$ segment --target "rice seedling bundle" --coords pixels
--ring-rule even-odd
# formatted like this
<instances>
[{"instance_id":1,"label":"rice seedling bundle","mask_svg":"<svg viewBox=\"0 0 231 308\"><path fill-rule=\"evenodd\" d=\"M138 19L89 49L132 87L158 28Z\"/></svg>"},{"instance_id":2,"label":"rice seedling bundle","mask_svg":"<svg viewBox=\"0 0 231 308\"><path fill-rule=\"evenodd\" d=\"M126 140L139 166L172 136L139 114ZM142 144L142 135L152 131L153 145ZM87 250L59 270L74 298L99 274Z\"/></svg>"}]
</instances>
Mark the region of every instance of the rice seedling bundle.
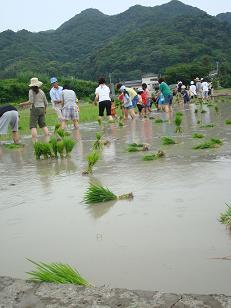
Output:
<instances>
[{"instance_id":1,"label":"rice seedling bundle","mask_svg":"<svg viewBox=\"0 0 231 308\"><path fill-rule=\"evenodd\" d=\"M228 120L225 120L225 124L228 125L230 125L231 124L231 120L230 119L226 119Z\"/></svg>"},{"instance_id":2,"label":"rice seedling bundle","mask_svg":"<svg viewBox=\"0 0 231 308\"><path fill-rule=\"evenodd\" d=\"M57 151L62 159L64 156L64 145L63 140L61 140L57 142Z\"/></svg>"},{"instance_id":3,"label":"rice seedling bundle","mask_svg":"<svg viewBox=\"0 0 231 308\"><path fill-rule=\"evenodd\" d=\"M163 123L164 121L162 119L158 118L155 120L155 123L160 124L158 123Z\"/></svg>"},{"instance_id":4,"label":"rice seedling bundle","mask_svg":"<svg viewBox=\"0 0 231 308\"><path fill-rule=\"evenodd\" d=\"M38 142L38 141L34 143L34 152L37 160L39 160L41 157L42 153L42 149L41 142Z\"/></svg>"},{"instance_id":5,"label":"rice seedling bundle","mask_svg":"<svg viewBox=\"0 0 231 308\"><path fill-rule=\"evenodd\" d=\"M34 143L34 150L36 158L37 159L39 160L41 157L42 155L45 159L49 159L48 158L53 156L52 154L51 147L49 143L39 142L38 141Z\"/></svg>"},{"instance_id":6,"label":"rice seedling bundle","mask_svg":"<svg viewBox=\"0 0 231 308\"><path fill-rule=\"evenodd\" d=\"M63 141L64 146L66 153L67 156L71 153L76 143L75 140L74 140L70 137L65 136L62 141Z\"/></svg>"},{"instance_id":7,"label":"rice seedling bundle","mask_svg":"<svg viewBox=\"0 0 231 308\"><path fill-rule=\"evenodd\" d=\"M86 170L82 172L83 176L85 174L91 174L93 171L93 167L99 159L100 158L100 154L99 151L94 150L90 152L87 156L88 165Z\"/></svg>"},{"instance_id":8,"label":"rice seedling bundle","mask_svg":"<svg viewBox=\"0 0 231 308\"><path fill-rule=\"evenodd\" d=\"M56 133L58 129L61 128L61 123L56 123L55 126L55 131Z\"/></svg>"},{"instance_id":9,"label":"rice seedling bundle","mask_svg":"<svg viewBox=\"0 0 231 308\"><path fill-rule=\"evenodd\" d=\"M61 138L65 137L65 133L64 129L62 129L61 127L57 129L56 132Z\"/></svg>"},{"instance_id":10,"label":"rice seedling bundle","mask_svg":"<svg viewBox=\"0 0 231 308\"><path fill-rule=\"evenodd\" d=\"M208 124L206 124L201 126L201 128L213 128L215 125L212 123ZM198 123L199 124L202 122Z\"/></svg>"},{"instance_id":11,"label":"rice seedling bundle","mask_svg":"<svg viewBox=\"0 0 231 308\"><path fill-rule=\"evenodd\" d=\"M199 139L204 138L204 135L199 133L195 133L191 136L194 138L198 138Z\"/></svg>"},{"instance_id":12,"label":"rice seedling bundle","mask_svg":"<svg viewBox=\"0 0 231 308\"><path fill-rule=\"evenodd\" d=\"M55 137L51 137L49 143L50 141L51 147L55 157L57 158L58 156L57 143L57 139Z\"/></svg>"},{"instance_id":13,"label":"rice seedling bundle","mask_svg":"<svg viewBox=\"0 0 231 308\"><path fill-rule=\"evenodd\" d=\"M100 203L103 202L115 200L129 199L133 198L133 194L131 193L126 194L119 196L117 196L106 187L104 187L98 184L90 183L90 185L84 196L84 202L88 204Z\"/></svg>"},{"instance_id":14,"label":"rice seedling bundle","mask_svg":"<svg viewBox=\"0 0 231 308\"><path fill-rule=\"evenodd\" d=\"M182 116L178 114L178 115L175 116L175 120L174 120L176 128L176 132L180 132L178 133L182 132L182 127L181 126L182 120Z\"/></svg>"},{"instance_id":15,"label":"rice seedling bundle","mask_svg":"<svg viewBox=\"0 0 231 308\"><path fill-rule=\"evenodd\" d=\"M219 220L221 223L226 225L230 227L231 230L231 208L226 202L226 204L228 208L225 212L220 214L220 216Z\"/></svg>"},{"instance_id":16,"label":"rice seedling bundle","mask_svg":"<svg viewBox=\"0 0 231 308\"><path fill-rule=\"evenodd\" d=\"M175 113L176 118L178 116L182 117L183 115L183 113L178 111L178 112Z\"/></svg>"},{"instance_id":17,"label":"rice seedling bundle","mask_svg":"<svg viewBox=\"0 0 231 308\"><path fill-rule=\"evenodd\" d=\"M165 153L161 150L159 150L159 151L150 155L145 155L143 158L144 161L150 161L155 160L157 159L165 156Z\"/></svg>"},{"instance_id":18,"label":"rice seedling bundle","mask_svg":"<svg viewBox=\"0 0 231 308\"><path fill-rule=\"evenodd\" d=\"M98 132L96 134L96 140L93 144L93 150L100 151L102 150L104 145L102 139L102 133Z\"/></svg>"},{"instance_id":19,"label":"rice seedling bundle","mask_svg":"<svg viewBox=\"0 0 231 308\"><path fill-rule=\"evenodd\" d=\"M131 143L133 144L129 144L128 147L128 152L133 152L144 151L148 151L150 147L150 145L148 144L141 144Z\"/></svg>"},{"instance_id":20,"label":"rice seedling bundle","mask_svg":"<svg viewBox=\"0 0 231 308\"><path fill-rule=\"evenodd\" d=\"M167 136L164 136L161 138L162 142L163 145L167 145L176 144L175 140L174 140L171 138Z\"/></svg>"},{"instance_id":21,"label":"rice seedling bundle","mask_svg":"<svg viewBox=\"0 0 231 308\"><path fill-rule=\"evenodd\" d=\"M47 282L59 284L73 284L86 286L90 286L90 285L80 274L77 270L73 268L69 265L61 263L52 263L36 262L29 259L28 260L36 266L36 270L27 273L29 276L29 280L35 282Z\"/></svg>"},{"instance_id":22,"label":"rice seedling bundle","mask_svg":"<svg viewBox=\"0 0 231 308\"><path fill-rule=\"evenodd\" d=\"M223 142L219 139L211 138L210 140L203 143L197 145L192 148L194 149L201 149L216 148L222 145Z\"/></svg>"}]
</instances>

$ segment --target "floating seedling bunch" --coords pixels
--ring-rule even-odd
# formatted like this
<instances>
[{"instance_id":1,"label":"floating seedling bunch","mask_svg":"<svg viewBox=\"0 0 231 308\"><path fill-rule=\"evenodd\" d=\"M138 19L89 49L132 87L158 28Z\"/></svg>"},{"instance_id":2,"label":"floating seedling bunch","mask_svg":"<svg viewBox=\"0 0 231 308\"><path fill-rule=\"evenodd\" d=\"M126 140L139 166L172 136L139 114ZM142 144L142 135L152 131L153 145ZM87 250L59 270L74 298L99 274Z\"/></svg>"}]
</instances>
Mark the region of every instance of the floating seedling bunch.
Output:
<instances>
[{"instance_id":1,"label":"floating seedling bunch","mask_svg":"<svg viewBox=\"0 0 231 308\"><path fill-rule=\"evenodd\" d=\"M224 224L230 228L231 230L231 206L229 206L226 202L226 206L229 208L223 213L221 213L219 220L222 224Z\"/></svg>"},{"instance_id":2,"label":"floating seedling bunch","mask_svg":"<svg viewBox=\"0 0 231 308\"><path fill-rule=\"evenodd\" d=\"M160 139L162 140L162 144L165 145L169 145L176 144L175 140L167 136L164 136Z\"/></svg>"},{"instance_id":3,"label":"floating seedling bunch","mask_svg":"<svg viewBox=\"0 0 231 308\"><path fill-rule=\"evenodd\" d=\"M129 144L128 147L128 152L135 152L144 151L148 151L150 149L150 145L145 143L143 144L131 143L133 144Z\"/></svg>"},{"instance_id":4,"label":"floating seedling bunch","mask_svg":"<svg viewBox=\"0 0 231 308\"><path fill-rule=\"evenodd\" d=\"M73 284L86 286L90 286L90 285L80 274L77 270L73 268L69 265L61 263L50 263L50 264L42 262L36 262L29 259L28 260L36 266L36 270L27 273L29 276L29 280L35 282L47 282L59 284Z\"/></svg>"},{"instance_id":5,"label":"floating seedling bunch","mask_svg":"<svg viewBox=\"0 0 231 308\"><path fill-rule=\"evenodd\" d=\"M199 133L194 133L192 136L193 138L198 139L204 138L204 135Z\"/></svg>"},{"instance_id":6,"label":"floating seedling bunch","mask_svg":"<svg viewBox=\"0 0 231 308\"><path fill-rule=\"evenodd\" d=\"M210 140L204 142L193 147L193 149L207 149L216 148L220 147L223 143L220 139L211 138Z\"/></svg>"},{"instance_id":7,"label":"floating seedling bunch","mask_svg":"<svg viewBox=\"0 0 231 308\"><path fill-rule=\"evenodd\" d=\"M165 156L165 153L161 150L160 150L157 152L149 155L145 155L143 158L144 161L151 161L156 160Z\"/></svg>"},{"instance_id":8,"label":"floating seedling bunch","mask_svg":"<svg viewBox=\"0 0 231 308\"><path fill-rule=\"evenodd\" d=\"M118 196L116 195L112 192L106 187L104 187L99 184L90 183L90 185L84 196L84 202L87 204L91 204L98 203L115 200L130 199L134 198L132 193L125 194Z\"/></svg>"},{"instance_id":9,"label":"floating seedling bunch","mask_svg":"<svg viewBox=\"0 0 231 308\"><path fill-rule=\"evenodd\" d=\"M182 133L183 130L181 126L182 122L182 118L183 114L181 112L177 112L175 116L175 120L174 121L176 128L175 130L177 134L178 132L181 133Z\"/></svg>"}]
</instances>

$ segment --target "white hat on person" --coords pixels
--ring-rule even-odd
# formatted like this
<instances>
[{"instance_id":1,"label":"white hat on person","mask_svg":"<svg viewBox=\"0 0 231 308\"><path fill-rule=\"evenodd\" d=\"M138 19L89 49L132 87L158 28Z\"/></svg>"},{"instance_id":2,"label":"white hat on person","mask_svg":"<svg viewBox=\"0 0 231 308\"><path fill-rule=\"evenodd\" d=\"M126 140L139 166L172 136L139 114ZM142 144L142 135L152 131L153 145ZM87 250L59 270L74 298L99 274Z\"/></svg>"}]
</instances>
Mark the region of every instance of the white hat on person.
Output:
<instances>
[{"instance_id":1,"label":"white hat on person","mask_svg":"<svg viewBox=\"0 0 231 308\"><path fill-rule=\"evenodd\" d=\"M34 77L30 79L30 82L29 87L38 86L36 87L41 87L43 83L42 82L37 79L39 78Z\"/></svg>"},{"instance_id":2,"label":"white hat on person","mask_svg":"<svg viewBox=\"0 0 231 308\"><path fill-rule=\"evenodd\" d=\"M137 92L144 92L144 91L140 86L137 90Z\"/></svg>"},{"instance_id":3,"label":"white hat on person","mask_svg":"<svg viewBox=\"0 0 231 308\"><path fill-rule=\"evenodd\" d=\"M181 88L184 89L187 87L184 85L183 84Z\"/></svg>"},{"instance_id":4,"label":"white hat on person","mask_svg":"<svg viewBox=\"0 0 231 308\"><path fill-rule=\"evenodd\" d=\"M194 81L191 81L190 84L193 85L194 83Z\"/></svg>"}]
</instances>

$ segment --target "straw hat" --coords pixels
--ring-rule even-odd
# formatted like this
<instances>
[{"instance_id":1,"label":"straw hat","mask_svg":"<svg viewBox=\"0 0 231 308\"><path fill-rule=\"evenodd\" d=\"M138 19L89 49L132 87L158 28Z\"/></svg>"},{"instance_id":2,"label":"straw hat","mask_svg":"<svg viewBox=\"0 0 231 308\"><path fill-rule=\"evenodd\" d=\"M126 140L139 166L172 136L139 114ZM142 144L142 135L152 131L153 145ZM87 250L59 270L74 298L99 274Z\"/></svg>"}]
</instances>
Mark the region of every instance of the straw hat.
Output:
<instances>
[{"instance_id":1,"label":"straw hat","mask_svg":"<svg viewBox=\"0 0 231 308\"><path fill-rule=\"evenodd\" d=\"M41 87L43 83L42 82L37 79L39 78L34 77L32 78L31 78L30 82L29 87L38 86L36 87Z\"/></svg>"}]
</instances>

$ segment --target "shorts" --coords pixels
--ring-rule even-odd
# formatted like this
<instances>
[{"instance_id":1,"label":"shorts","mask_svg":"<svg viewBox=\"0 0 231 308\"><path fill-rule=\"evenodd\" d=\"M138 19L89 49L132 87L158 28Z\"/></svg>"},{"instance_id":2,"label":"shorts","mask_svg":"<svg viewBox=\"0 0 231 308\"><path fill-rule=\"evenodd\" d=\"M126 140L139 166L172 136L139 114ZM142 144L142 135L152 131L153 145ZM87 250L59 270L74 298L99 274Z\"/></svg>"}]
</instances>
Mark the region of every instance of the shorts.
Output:
<instances>
[{"instance_id":1,"label":"shorts","mask_svg":"<svg viewBox=\"0 0 231 308\"><path fill-rule=\"evenodd\" d=\"M137 104L137 107L140 113L142 111L143 107L141 104Z\"/></svg>"},{"instance_id":2,"label":"shorts","mask_svg":"<svg viewBox=\"0 0 231 308\"><path fill-rule=\"evenodd\" d=\"M99 102L99 116L103 116L104 115L104 111L106 107L106 109L107 116L109 116L111 115L111 101L109 100L105 100L107 101L103 101Z\"/></svg>"},{"instance_id":3,"label":"shorts","mask_svg":"<svg viewBox=\"0 0 231 308\"><path fill-rule=\"evenodd\" d=\"M0 134L3 135L7 134L8 132L8 126L10 125L13 132L17 132L18 130L18 122L19 120L18 113L16 110L12 110L4 113L0 118Z\"/></svg>"},{"instance_id":4,"label":"shorts","mask_svg":"<svg viewBox=\"0 0 231 308\"><path fill-rule=\"evenodd\" d=\"M135 107L137 104L139 100L139 98L137 94L133 99L132 102L133 107Z\"/></svg>"},{"instance_id":5,"label":"shorts","mask_svg":"<svg viewBox=\"0 0 231 308\"><path fill-rule=\"evenodd\" d=\"M45 119L45 108L43 107L32 107L30 111L30 129L34 128L38 128L37 127L38 124L40 128L42 128L46 126Z\"/></svg>"},{"instance_id":6,"label":"shorts","mask_svg":"<svg viewBox=\"0 0 231 308\"><path fill-rule=\"evenodd\" d=\"M165 98L164 105L169 105L167 104L172 105L173 97L173 95L167 95Z\"/></svg>"},{"instance_id":7,"label":"shorts","mask_svg":"<svg viewBox=\"0 0 231 308\"><path fill-rule=\"evenodd\" d=\"M79 118L78 107L76 106L71 106L69 107L63 107L62 112L63 121L64 120L79 120Z\"/></svg>"}]
</instances>

